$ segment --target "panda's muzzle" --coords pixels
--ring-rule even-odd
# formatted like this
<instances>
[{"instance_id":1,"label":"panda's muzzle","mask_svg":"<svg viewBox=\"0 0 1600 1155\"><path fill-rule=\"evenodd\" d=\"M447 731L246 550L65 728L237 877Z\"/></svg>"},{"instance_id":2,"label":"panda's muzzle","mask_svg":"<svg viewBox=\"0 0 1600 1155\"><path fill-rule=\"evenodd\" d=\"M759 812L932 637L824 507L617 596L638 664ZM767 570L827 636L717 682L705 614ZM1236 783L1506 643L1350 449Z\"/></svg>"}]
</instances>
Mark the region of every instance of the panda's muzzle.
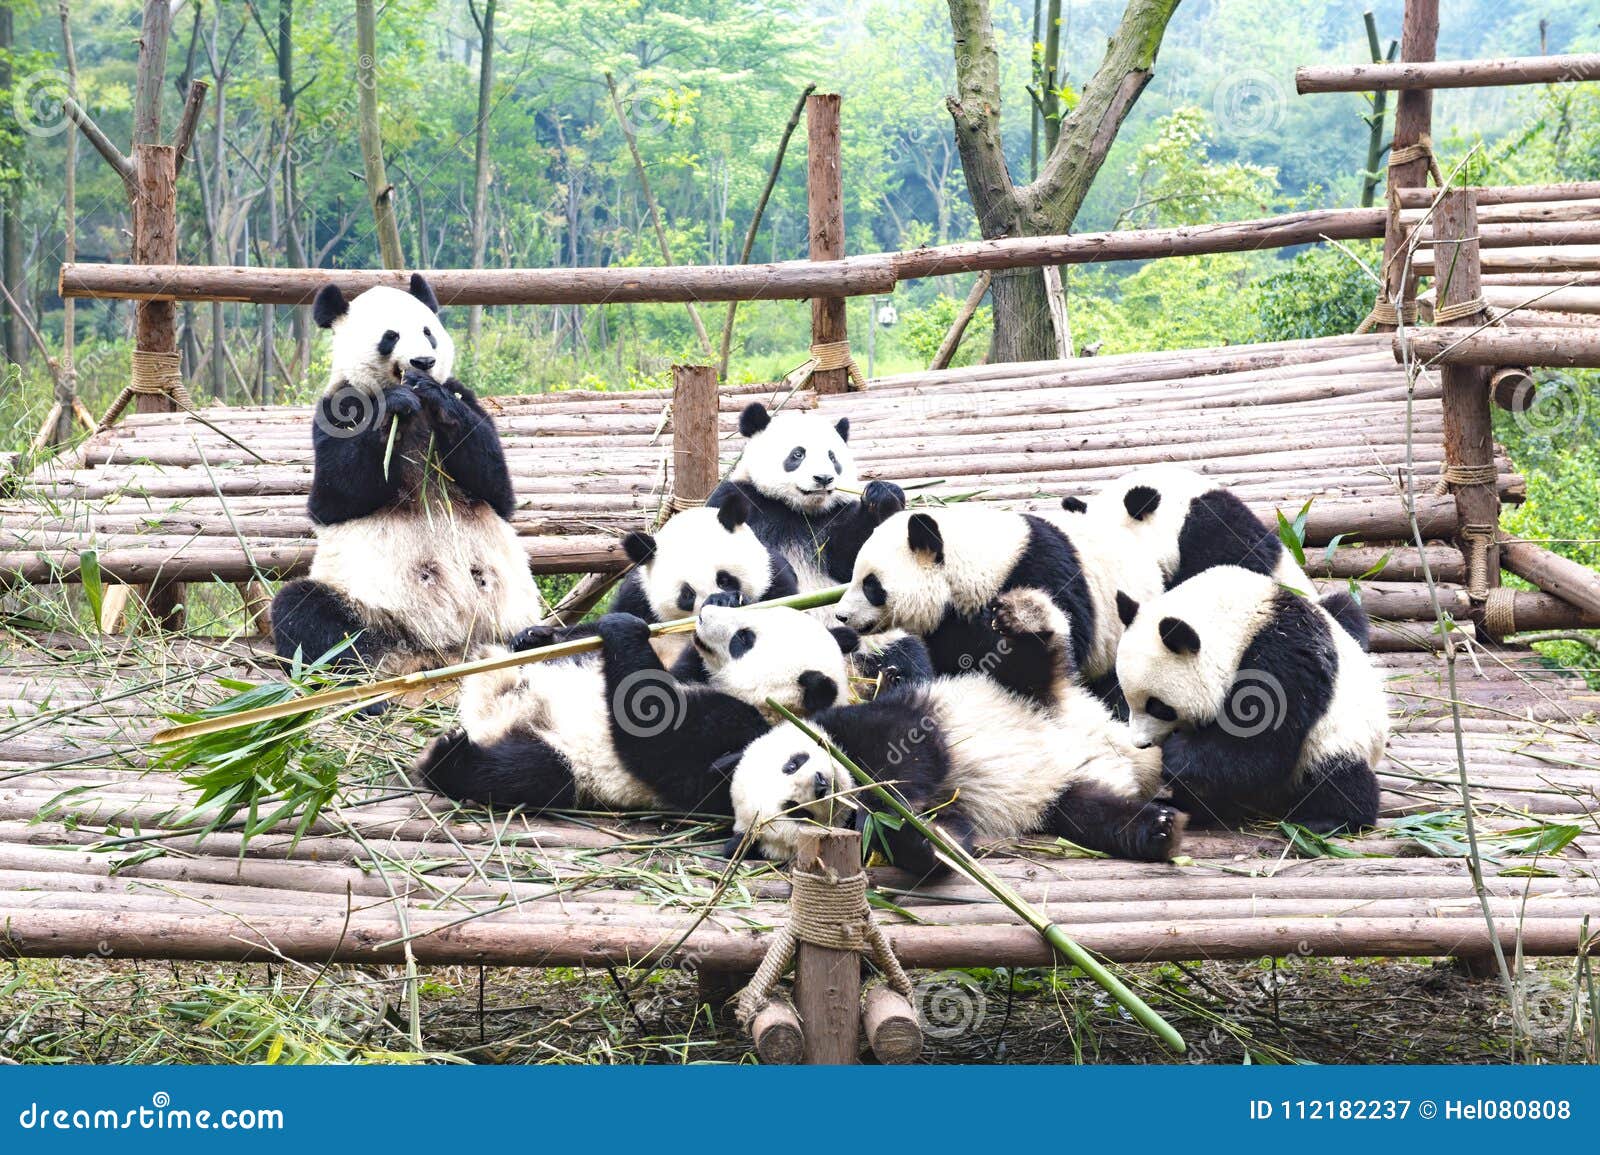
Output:
<instances>
[{"instance_id":1,"label":"panda's muzzle","mask_svg":"<svg viewBox=\"0 0 1600 1155\"><path fill-rule=\"evenodd\" d=\"M432 356L418 356L410 359L409 363L412 368L424 373L431 375L431 371L436 363L436 358Z\"/></svg>"}]
</instances>

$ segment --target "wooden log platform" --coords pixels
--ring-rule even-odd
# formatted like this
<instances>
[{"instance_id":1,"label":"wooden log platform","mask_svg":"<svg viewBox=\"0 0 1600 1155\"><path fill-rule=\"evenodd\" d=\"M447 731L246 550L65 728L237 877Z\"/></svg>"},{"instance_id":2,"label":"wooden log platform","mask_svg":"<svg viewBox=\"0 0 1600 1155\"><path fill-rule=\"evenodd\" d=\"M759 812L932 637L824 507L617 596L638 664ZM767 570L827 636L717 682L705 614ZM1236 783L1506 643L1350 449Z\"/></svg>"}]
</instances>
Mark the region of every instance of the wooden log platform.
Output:
<instances>
[{"instance_id":1,"label":"wooden log platform","mask_svg":"<svg viewBox=\"0 0 1600 1155\"><path fill-rule=\"evenodd\" d=\"M879 379L864 393L789 399L850 420L863 474L921 487L913 497L956 496L1042 510L1141 463L1182 461L1234 487L1266 518L1310 503L1307 568L1333 587L1361 578L1391 692L1396 729L1382 767L1383 827L1319 853L1276 829L1191 831L1181 864L1151 865L1083 857L1068 846L1038 841L988 848L994 869L1088 947L1117 960L1251 958L1266 955L1476 955L1494 936L1526 954L1574 954L1585 918L1600 926L1599 695L1524 649L1472 645L1458 660L1452 694L1434 628L1434 599L1474 638L1451 497L1434 495L1443 444L1439 379L1427 371L1416 382L1407 477L1407 380L1384 335L923 372ZM753 969L783 912L788 883L769 865L740 866L728 887L717 822L675 815L531 814L466 810L409 786L402 768L449 717L447 702L341 722L317 733L340 771L341 794L300 841L283 829L244 840L236 828L196 837L191 787L150 762L146 739L161 715L219 698L218 676L268 679L261 643L178 636L130 640L12 628L0 677L0 951L19 955L382 962L513 965L693 965L727 973ZM301 572L311 553L303 505L310 478L308 411L210 408L201 415L137 415L15 482L0 506L0 562L17 581L75 581L89 549L106 575L128 581L274 578ZM535 569L607 571L622 565L616 535L649 524L663 500L674 439L663 393L565 393L492 399L518 489L517 527ZM1039 938L976 888L952 880L908 893L906 877L881 869L873 881L911 919L881 912L897 955L911 968L1046 964ZM1485 839L1490 930L1459 852L1463 800L1449 706L1459 702L1471 805ZM737 450L736 412L768 388L722 389L716 405L725 468ZM1545 593L1518 593L1516 621L1571 626L1572 607ZM1524 483L1497 452L1501 499L1521 501ZM1563 844L1559 853L1530 853L1540 836Z\"/></svg>"}]
</instances>

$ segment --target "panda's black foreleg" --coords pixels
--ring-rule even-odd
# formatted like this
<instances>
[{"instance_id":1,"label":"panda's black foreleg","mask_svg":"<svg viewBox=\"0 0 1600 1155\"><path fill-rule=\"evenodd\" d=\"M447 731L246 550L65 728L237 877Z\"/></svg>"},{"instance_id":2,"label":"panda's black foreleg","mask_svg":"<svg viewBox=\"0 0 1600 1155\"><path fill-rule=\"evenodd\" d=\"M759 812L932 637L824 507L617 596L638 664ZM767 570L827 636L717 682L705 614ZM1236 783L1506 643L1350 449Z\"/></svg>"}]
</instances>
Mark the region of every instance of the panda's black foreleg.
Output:
<instances>
[{"instance_id":1,"label":"panda's black foreleg","mask_svg":"<svg viewBox=\"0 0 1600 1155\"><path fill-rule=\"evenodd\" d=\"M485 502L503 519L509 519L515 507L515 498L502 444L492 418L483 410L471 390L454 378L442 384L422 374L408 374L405 379L421 400L432 422L441 465L462 492L469 498Z\"/></svg>"},{"instance_id":2,"label":"panda's black foreleg","mask_svg":"<svg viewBox=\"0 0 1600 1155\"><path fill-rule=\"evenodd\" d=\"M911 876L910 888L937 881L950 872L950 867L938 857L934 845L907 823L896 829L886 824L875 824L869 832L866 828L868 811L864 805L857 813L856 826L863 830L865 851L869 854L874 850L885 850L892 865ZM973 826L965 815L953 807L942 810L932 818L938 825L940 831L970 853L975 845Z\"/></svg>"},{"instance_id":3,"label":"panda's black foreleg","mask_svg":"<svg viewBox=\"0 0 1600 1155\"><path fill-rule=\"evenodd\" d=\"M290 660L299 652L303 661L310 663L326 654L348 638L355 640L331 660L329 669L344 672L374 666L382 656L400 645L400 639L381 629L366 625L352 602L332 587L310 579L298 579L283 586L273 600L270 611L275 651L280 658Z\"/></svg>"},{"instance_id":4,"label":"panda's black foreleg","mask_svg":"<svg viewBox=\"0 0 1600 1155\"><path fill-rule=\"evenodd\" d=\"M592 624L580 624L569 627L563 627L547 625L536 625L524 628L510 637L506 644L514 652L521 652L572 640L595 636L597 631Z\"/></svg>"},{"instance_id":5,"label":"panda's black foreleg","mask_svg":"<svg viewBox=\"0 0 1600 1155\"><path fill-rule=\"evenodd\" d=\"M1166 803L1125 798L1090 783L1067 787L1056 799L1047 818L1047 827L1050 832L1091 850L1130 860L1156 862L1168 861L1177 851L1187 819L1181 811Z\"/></svg>"},{"instance_id":6,"label":"panda's black foreleg","mask_svg":"<svg viewBox=\"0 0 1600 1155\"><path fill-rule=\"evenodd\" d=\"M1278 726L1236 728L1233 733L1219 723L1171 734L1162 745L1163 760L1162 779L1179 805L1194 816L1223 824L1233 824L1249 814L1275 814L1283 809L1289 778L1304 740L1305 730L1291 719L1282 719Z\"/></svg>"},{"instance_id":7,"label":"panda's black foreleg","mask_svg":"<svg viewBox=\"0 0 1600 1155\"><path fill-rule=\"evenodd\" d=\"M861 501L840 507L826 516L821 523L813 527L813 535L823 543L823 565L832 578L840 582L850 582L855 559L863 545L872 532L887 519L905 508L906 502L904 491L896 484L874 480L866 486Z\"/></svg>"},{"instance_id":8,"label":"panda's black foreleg","mask_svg":"<svg viewBox=\"0 0 1600 1155\"><path fill-rule=\"evenodd\" d=\"M1298 796L1282 816L1285 820L1297 823L1319 834L1353 832L1376 825L1380 804L1380 790L1376 777L1364 760L1345 755L1314 766L1299 783Z\"/></svg>"},{"instance_id":9,"label":"panda's black foreleg","mask_svg":"<svg viewBox=\"0 0 1600 1155\"><path fill-rule=\"evenodd\" d=\"M571 808L578 799L571 763L558 751L535 735L514 733L486 745L473 742L463 730L458 729L433 740L412 767L416 783L455 799L493 806L521 805L535 810Z\"/></svg>"},{"instance_id":10,"label":"panda's black foreleg","mask_svg":"<svg viewBox=\"0 0 1600 1155\"><path fill-rule=\"evenodd\" d=\"M327 526L365 516L400 502L401 470L394 461L385 469L391 428L396 421L406 425L422 406L413 391L403 386L387 388L379 398L349 385L337 387L318 401L313 427L314 472L307 508L312 520Z\"/></svg>"}]
</instances>

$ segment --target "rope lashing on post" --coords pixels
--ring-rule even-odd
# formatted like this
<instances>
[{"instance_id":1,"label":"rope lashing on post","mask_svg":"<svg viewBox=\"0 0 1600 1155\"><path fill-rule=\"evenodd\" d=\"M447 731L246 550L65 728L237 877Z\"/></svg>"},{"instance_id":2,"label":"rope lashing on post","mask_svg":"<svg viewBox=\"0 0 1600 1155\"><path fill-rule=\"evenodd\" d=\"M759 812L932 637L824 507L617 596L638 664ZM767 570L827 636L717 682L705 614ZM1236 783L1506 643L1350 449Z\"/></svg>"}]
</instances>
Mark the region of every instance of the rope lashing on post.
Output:
<instances>
[{"instance_id":1,"label":"rope lashing on post","mask_svg":"<svg viewBox=\"0 0 1600 1155\"><path fill-rule=\"evenodd\" d=\"M119 393L97 425L96 432L103 430L115 421L134 397L140 395L169 397L181 410L190 411L196 407L181 378L181 354L134 350L130 383Z\"/></svg>"},{"instance_id":2,"label":"rope lashing on post","mask_svg":"<svg viewBox=\"0 0 1600 1155\"><path fill-rule=\"evenodd\" d=\"M1434 154L1430 134L1420 134L1415 144L1392 149L1388 161L1388 168L1393 169L1426 158L1428 166L1428 172L1436 186L1444 186L1444 180Z\"/></svg>"},{"instance_id":3,"label":"rope lashing on post","mask_svg":"<svg viewBox=\"0 0 1600 1155\"><path fill-rule=\"evenodd\" d=\"M800 942L835 950L869 954L891 988L915 1004L914 988L873 917L866 897L867 877L864 872L841 878L834 870L810 871L796 866L791 872L792 890L788 923L778 929L754 976L738 995L736 1019L745 1030L771 999L780 978L792 963Z\"/></svg>"},{"instance_id":4,"label":"rope lashing on post","mask_svg":"<svg viewBox=\"0 0 1600 1155\"><path fill-rule=\"evenodd\" d=\"M1403 319L1405 324L1410 325L1415 324L1418 316L1417 304L1414 300L1406 302L1403 311L1398 309L1390 302L1379 297L1374 303L1371 310L1355 331L1357 335L1367 333L1376 325L1398 326Z\"/></svg>"},{"instance_id":5,"label":"rope lashing on post","mask_svg":"<svg viewBox=\"0 0 1600 1155\"><path fill-rule=\"evenodd\" d=\"M1449 305L1436 305L1433 312L1435 324L1445 324L1474 316L1480 313L1489 314L1491 321L1499 321L1482 295L1478 295L1468 300Z\"/></svg>"},{"instance_id":6,"label":"rope lashing on post","mask_svg":"<svg viewBox=\"0 0 1600 1155\"><path fill-rule=\"evenodd\" d=\"M809 360L784 376L783 385L792 389L804 386L816 372L840 369L847 370L850 382L856 390L864 390L867 383L852 355L849 341L841 341L811 345Z\"/></svg>"},{"instance_id":7,"label":"rope lashing on post","mask_svg":"<svg viewBox=\"0 0 1600 1155\"><path fill-rule=\"evenodd\" d=\"M1403 311L1398 312L1392 303L1383 299L1382 289L1369 314L1356 329L1356 334L1365 334L1378 324L1397 328L1401 323L1414 324L1417 318L1416 301L1406 301ZM1443 186L1445 182L1433 153L1431 137L1424 133L1411 145L1391 149L1387 165L1391 169L1426 158L1429 174L1436 186ZM1388 190L1386 235L1395 238L1401 238L1400 204L1392 179ZM1396 262L1404 260L1409 245L1396 242L1384 265L1384 284L1391 282L1389 274Z\"/></svg>"},{"instance_id":8,"label":"rope lashing on post","mask_svg":"<svg viewBox=\"0 0 1600 1155\"><path fill-rule=\"evenodd\" d=\"M1456 488L1494 485L1498 479L1498 467L1492 463L1483 465L1472 465L1446 464L1442 470L1434 491L1436 496L1446 495Z\"/></svg>"},{"instance_id":9,"label":"rope lashing on post","mask_svg":"<svg viewBox=\"0 0 1600 1155\"><path fill-rule=\"evenodd\" d=\"M1490 594L1489 575L1489 551L1498 538L1498 527L1492 524L1465 524L1460 531L1468 568L1467 590L1470 601L1484 603Z\"/></svg>"},{"instance_id":10,"label":"rope lashing on post","mask_svg":"<svg viewBox=\"0 0 1600 1155\"><path fill-rule=\"evenodd\" d=\"M1516 633L1515 612L1515 591L1504 587L1496 587L1489 590L1483 606L1483 620L1485 628L1495 639L1502 639Z\"/></svg>"}]
</instances>

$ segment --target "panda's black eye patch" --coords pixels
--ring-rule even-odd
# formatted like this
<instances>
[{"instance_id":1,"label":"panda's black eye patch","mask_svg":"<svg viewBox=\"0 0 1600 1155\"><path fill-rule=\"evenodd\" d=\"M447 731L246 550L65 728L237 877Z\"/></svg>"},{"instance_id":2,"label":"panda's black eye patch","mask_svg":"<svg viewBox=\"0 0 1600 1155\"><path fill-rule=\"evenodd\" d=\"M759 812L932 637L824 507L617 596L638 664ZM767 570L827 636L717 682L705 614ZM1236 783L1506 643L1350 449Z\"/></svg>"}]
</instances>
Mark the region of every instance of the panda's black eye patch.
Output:
<instances>
[{"instance_id":1,"label":"panda's black eye patch","mask_svg":"<svg viewBox=\"0 0 1600 1155\"><path fill-rule=\"evenodd\" d=\"M785 764L782 769L782 773L787 776L795 774L805 763L810 757L809 753L805 752L800 752L792 756Z\"/></svg>"},{"instance_id":2,"label":"panda's black eye patch","mask_svg":"<svg viewBox=\"0 0 1600 1155\"><path fill-rule=\"evenodd\" d=\"M738 592L740 588L740 582L736 577L724 570L719 570L716 575L716 583L719 589L728 592Z\"/></svg>"},{"instance_id":3,"label":"panda's black eye patch","mask_svg":"<svg viewBox=\"0 0 1600 1155\"><path fill-rule=\"evenodd\" d=\"M689 613L695 608L696 592L688 583L683 583L680 588L676 602L678 609Z\"/></svg>"},{"instance_id":4,"label":"panda's black eye patch","mask_svg":"<svg viewBox=\"0 0 1600 1155\"><path fill-rule=\"evenodd\" d=\"M431 329L425 326L422 331L423 335L428 341L431 347L437 349L438 343L431 331Z\"/></svg>"},{"instance_id":5,"label":"panda's black eye patch","mask_svg":"<svg viewBox=\"0 0 1600 1155\"><path fill-rule=\"evenodd\" d=\"M804 460L806 455L804 448L797 446L790 451L783 464L785 471L792 472L798 469Z\"/></svg>"},{"instance_id":6,"label":"panda's black eye patch","mask_svg":"<svg viewBox=\"0 0 1600 1155\"><path fill-rule=\"evenodd\" d=\"M392 354L398 342L399 332L392 330L387 330L382 336L376 348L380 356L388 356Z\"/></svg>"},{"instance_id":7,"label":"panda's black eye patch","mask_svg":"<svg viewBox=\"0 0 1600 1155\"><path fill-rule=\"evenodd\" d=\"M870 574L863 580L862 587L863 594L870 605L881 609L886 603L888 594L876 574Z\"/></svg>"},{"instance_id":8,"label":"panda's black eye patch","mask_svg":"<svg viewBox=\"0 0 1600 1155\"><path fill-rule=\"evenodd\" d=\"M1159 698L1152 695L1147 700L1145 706L1146 712L1156 719L1166 722L1176 721L1178 716L1176 710Z\"/></svg>"},{"instance_id":9,"label":"panda's black eye patch","mask_svg":"<svg viewBox=\"0 0 1600 1155\"><path fill-rule=\"evenodd\" d=\"M837 456L833 451L829 451L828 457L837 475L843 472L840 462Z\"/></svg>"},{"instance_id":10,"label":"panda's black eye patch","mask_svg":"<svg viewBox=\"0 0 1600 1155\"><path fill-rule=\"evenodd\" d=\"M734 634L729 644L729 656L736 660L741 658L754 648L756 641L756 635L754 631L747 627L739 630Z\"/></svg>"}]
</instances>

